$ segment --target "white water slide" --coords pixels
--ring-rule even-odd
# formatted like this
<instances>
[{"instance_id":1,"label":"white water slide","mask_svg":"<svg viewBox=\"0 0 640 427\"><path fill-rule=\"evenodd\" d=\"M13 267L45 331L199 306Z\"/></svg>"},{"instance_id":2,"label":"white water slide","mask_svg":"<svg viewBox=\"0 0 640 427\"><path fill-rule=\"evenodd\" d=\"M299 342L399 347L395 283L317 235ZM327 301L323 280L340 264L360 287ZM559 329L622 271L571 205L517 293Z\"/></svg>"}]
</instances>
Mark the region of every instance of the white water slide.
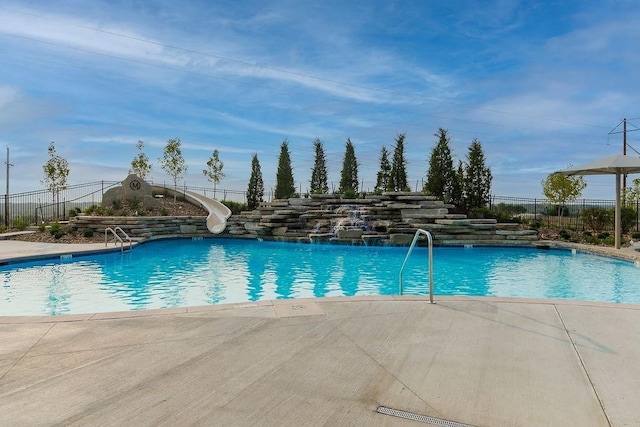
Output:
<instances>
[{"instance_id":1,"label":"white water slide","mask_svg":"<svg viewBox=\"0 0 640 427\"><path fill-rule=\"evenodd\" d=\"M231 210L219 201L191 191L179 190L177 191L167 187L156 185L152 185L153 189L157 191L166 191L168 195L176 195L184 198L190 202L202 206L209 213L206 220L207 228L211 233L216 234L223 232L226 227L226 221L231 215Z\"/></svg>"}]
</instances>

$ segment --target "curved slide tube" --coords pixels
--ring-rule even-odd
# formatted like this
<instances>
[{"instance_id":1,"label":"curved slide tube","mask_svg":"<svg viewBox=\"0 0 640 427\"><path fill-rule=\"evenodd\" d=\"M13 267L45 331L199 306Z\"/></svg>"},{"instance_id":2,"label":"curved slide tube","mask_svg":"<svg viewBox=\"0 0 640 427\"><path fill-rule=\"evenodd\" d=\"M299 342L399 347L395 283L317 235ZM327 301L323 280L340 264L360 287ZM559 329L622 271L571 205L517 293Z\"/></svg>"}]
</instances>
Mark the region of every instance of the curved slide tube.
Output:
<instances>
[{"instance_id":1,"label":"curved slide tube","mask_svg":"<svg viewBox=\"0 0 640 427\"><path fill-rule=\"evenodd\" d=\"M175 194L181 197L185 197L190 203L198 204L208 211L208 215L206 221L207 227L210 232L214 234L222 233L226 227L226 221L231 215L231 210L226 206L220 202L197 193L190 191L179 190L177 191L168 187L153 185L152 188L157 191L165 191L172 196Z\"/></svg>"}]
</instances>

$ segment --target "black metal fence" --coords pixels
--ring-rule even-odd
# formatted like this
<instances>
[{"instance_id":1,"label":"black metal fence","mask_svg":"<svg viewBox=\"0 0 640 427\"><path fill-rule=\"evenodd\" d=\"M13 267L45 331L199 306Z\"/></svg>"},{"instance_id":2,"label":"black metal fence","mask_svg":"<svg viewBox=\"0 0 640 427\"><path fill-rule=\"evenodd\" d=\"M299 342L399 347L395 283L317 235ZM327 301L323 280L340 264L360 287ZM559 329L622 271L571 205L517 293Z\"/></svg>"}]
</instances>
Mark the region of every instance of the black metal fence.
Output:
<instances>
[{"instance_id":1,"label":"black metal fence","mask_svg":"<svg viewBox=\"0 0 640 427\"><path fill-rule=\"evenodd\" d=\"M55 200L51 191L39 190L0 196L0 224L10 228L16 220L32 224L67 219L69 211L79 209L83 210L92 205L101 205L103 193L110 188L120 185L121 181L98 181L84 184L71 185L60 191ZM581 213L588 208L599 208L613 211L615 204L614 200L583 199L561 205L552 203L545 199L497 196L492 195L489 209L501 217L519 218L526 221L537 221L541 226L553 228L563 228L584 231L589 227L584 223ZM192 191L220 200L246 204L246 191L219 189L214 190L210 187L182 186L177 189ZM626 205L635 211L635 223L632 228L635 231L640 231L639 220L640 202L635 202L633 206ZM267 194L265 200L270 200L273 194ZM610 223L608 231L614 229L613 222ZM172 189L172 185L162 184Z\"/></svg>"},{"instance_id":2,"label":"black metal fence","mask_svg":"<svg viewBox=\"0 0 640 427\"><path fill-rule=\"evenodd\" d=\"M611 218L613 218L613 212L615 208L615 201L611 200L585 199L578 200L560 205L544 199L495 196L491 196L490 210L497 214L514 217L533 222L538 221L541 226L552 228L563 228L580 231L586 231L590 227L583 221L582 213L585 209L598 208L611 211ZM632 205L627 204L626 207L633 209L635 213L635 223L630 228L635 231L640 231L639 222L640 202L636 201ZM603 231L614 231L614 224L611 220Z\"/></svg>"},{"instance_id":3,"label":"black metal fence","mask_svg":"<svg viewBox=\"0 0 640 427\"><path fill-rule=\"evenodd\" d=\"M78 209L83 210L92 205L100 205L105 191L113 187L121 185L121 181L99 181L88 183L67 186L54 197L52 192L45 189L0 196L0 225L8 228L13 226L18 222L25 224L37 224L68 219L69 211ZM193 191L219 200L246 203L246 192L226 189L216 189L215 193L211 187L197 187L181 185L177 190L184 190ZM174 188L170 185L165 185L169 188Z\"/></svg>"}]
</instances>

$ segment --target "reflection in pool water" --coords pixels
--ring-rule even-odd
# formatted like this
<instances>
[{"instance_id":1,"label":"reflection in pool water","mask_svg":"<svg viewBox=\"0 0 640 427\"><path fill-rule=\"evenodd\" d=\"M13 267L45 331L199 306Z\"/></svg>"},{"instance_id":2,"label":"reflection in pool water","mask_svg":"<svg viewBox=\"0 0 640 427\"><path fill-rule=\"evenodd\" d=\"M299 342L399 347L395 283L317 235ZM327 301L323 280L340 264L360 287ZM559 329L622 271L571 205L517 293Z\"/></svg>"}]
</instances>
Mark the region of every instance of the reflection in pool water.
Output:
<instances>
[{"instance_id":1,"label":"reflection in pool water","mask_svg":"<svg viewBox=\"0 0 640 427\"><path fill-rule=\"evenodd\" d=\"M287 298L367 295L392 295L398 293L398 272L408 248L295 244L228 239L180 240L148 242L123 255L119 252L67 259L11 264L0 268L0 315L31 315L100 312L190 306ZM640 300L640 274L632 263L587 254L556 250L544 251L532 248L438 247L434 249L434 271L435 293L441 295L493 296L585 300L639 304ZM428 292L428 274L426 248L416 248L404 272L404 294L424 294Z\"/></svg>"}]
</instances>

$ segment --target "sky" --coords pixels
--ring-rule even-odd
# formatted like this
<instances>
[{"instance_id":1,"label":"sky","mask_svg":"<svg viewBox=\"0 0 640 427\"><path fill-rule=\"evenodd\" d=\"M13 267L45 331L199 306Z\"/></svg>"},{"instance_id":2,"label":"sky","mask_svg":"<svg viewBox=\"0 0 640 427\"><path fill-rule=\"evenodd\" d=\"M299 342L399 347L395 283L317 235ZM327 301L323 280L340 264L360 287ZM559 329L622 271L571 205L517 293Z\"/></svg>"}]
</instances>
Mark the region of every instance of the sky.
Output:
<instances>
[{"instance_id":1,"label":"sky","mask_svg":"<svg viewBox=\"0 0 640 427\"><path fill-rule=\"evenodd\" d=\"M218 189L247 190L253 153L258 155L267 193L274 188L281 143L287 139L297 189L307 192L314 160L313 140L320 137L326 151L330 189L338 189L346 139L353 141L363 190L374 190L382 146L392 152L397 135L404 132L408 177L412 190L421 189L439 127L448 130L454 162L465 161L471 141L478 138L493 176L492 195L516 197L542 197L541 181L554 171L623 152L622 118L627 118L627 153L634 156L640 148L639 74L640 10L632 0L572 1L462 1L368 0L364 1L246 0L188 1L74 0L20 1L4 0L0 10L0 193L5 194L6 147L10 153L10 193L43 189L43 167L51 140L58 154L69 162L69 184L125 180L140 139L152 164L151 178L155 183L172 182L158 164L168 139L179 138L188 168L181 185L212 187L201 172L216 148L225 168ZM614 199L614 176L588 177L583 198Z\"/></svg>"}]
</instances>

